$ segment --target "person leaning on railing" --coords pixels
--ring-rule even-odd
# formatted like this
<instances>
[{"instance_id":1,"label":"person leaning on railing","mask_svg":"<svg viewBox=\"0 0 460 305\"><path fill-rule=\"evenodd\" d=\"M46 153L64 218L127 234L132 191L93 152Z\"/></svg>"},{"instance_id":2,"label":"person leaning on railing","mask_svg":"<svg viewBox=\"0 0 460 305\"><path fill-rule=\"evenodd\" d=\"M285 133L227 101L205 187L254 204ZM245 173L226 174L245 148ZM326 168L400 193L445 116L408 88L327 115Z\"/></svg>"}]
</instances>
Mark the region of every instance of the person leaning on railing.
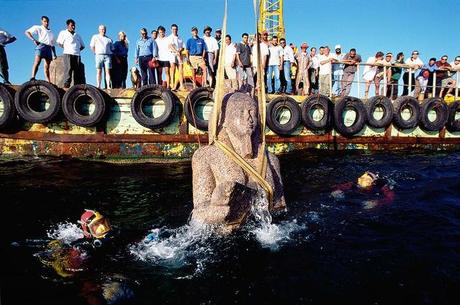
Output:
<instances>
[{"instance_id":1,"label":"person leaning on railing","mask_svg":"<svg viewBox=\"0 0 460 305\"><path fill-rule=\"evenodd\" d=\"M342 63L344 63L343 75L342 80L340 96L344 97L349 95L354 78L357 70L357 66L363 61L360 55L356 53L356 49L352 48L343 58Z\"/></svg>"},{"instance_id":2,"label":"person leaning on railing","mask_svg":"<svg viewBox=\"0 0 460 305\"><path fill-rule=\"evenodd\" d=\"M368 58L363 74L363 78L365 81L365 99L369 98L368 97L369 89L372 82L374 82L375 86L375 92L378 96L380 79L377 76L377 72L378 68L383 62L383 56L384 56L383 52L379 51L380 52L377 52L375 56L372 56Z\"/></svg>"},{"instance_id":3,"label":"person leaning on railing","mask_svg":"<svg viewBox=\"0 0 460 305\"><path fill-rule=\"evenodd\" d=\"M411 55L411 57L406 60L405 63L407 65L411 68L410 69L406 69L404 75L403 73L403 78L404 86L402 94L404 96L408 95L414 90L415 86L415 76L418 72L418 70L422 67L424 63L420 60L418 51L414 50ZM409 88L409 77L411 77L411 88Z\"/></svg>"},{"instance_id":4,"label":"person leaning on railing","mask_svg":"<svg viewBox=\"0 0 460 305\"><path fill-rule=\"evenodd\" d=\"M403 52L399 52L396 57L396 59L393 63L391 69L391 76L388 80L387 95L385 95L393 100L395 100L398 96L398 83L402 73L402 69L401 65L405 64L404 63L404 54Z\"/></svg>"},{"instance_id":5,"label":"person leaning on railing","mask_svg":"<svg viewBox=\"0 0 460 305\"><path fill-rule=\"evenodd\" d=\"M450 77L449 73L452 67L451 66L448 62L448 57L447 55L443 55L440 60L436 62L436 66L438 67L436 82L436 86L440 88L439 93L439 97L443 97L444 95L445 89L448 88L446 92L451 92L453 88L454 88L456 84L454 80Z\"/></svg>"}]
</instances>

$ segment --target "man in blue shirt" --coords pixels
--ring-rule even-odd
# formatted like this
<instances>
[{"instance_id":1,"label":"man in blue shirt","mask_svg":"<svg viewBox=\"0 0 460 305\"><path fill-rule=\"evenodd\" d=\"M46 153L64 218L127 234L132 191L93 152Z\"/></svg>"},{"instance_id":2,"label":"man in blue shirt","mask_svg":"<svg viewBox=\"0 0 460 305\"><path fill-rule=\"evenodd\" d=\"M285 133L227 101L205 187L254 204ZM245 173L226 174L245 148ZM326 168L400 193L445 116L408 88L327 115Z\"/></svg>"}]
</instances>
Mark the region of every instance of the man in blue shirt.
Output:
<instances>
[{"instance_id":1,"label":"man in blue shirt","mask_svg":"<svg viewBox=\"0 0 460 305\"><path fill-rule=\"evenodd\" d=\"M196 27L192 27L191 34L192 32L192 38L188 39L186 45L187 55L187 59L189 63L192 67L192 74L193 88L196 88L195 69L201 68L202 74L201 83L202 87L206 85L206 64L204 58L207 51L205 41L198 36L198 30Z\"/></svg>"},{"instance_id":2,"label":"man in blue shirt","mask_svg":"<svg viewBox=\"0 0 460 305\"><path fill-rule=\"evenodd\" d=\"M154 62L157 62L158 54L158 47L155 41L147 36L147 31L144 27L140 31L141 36L136 45L135 58L135 63L139 65L142 82L142 86L143 85L158 83L155 79L154 66L155 66Z\"/></svg>"}]
</instances>

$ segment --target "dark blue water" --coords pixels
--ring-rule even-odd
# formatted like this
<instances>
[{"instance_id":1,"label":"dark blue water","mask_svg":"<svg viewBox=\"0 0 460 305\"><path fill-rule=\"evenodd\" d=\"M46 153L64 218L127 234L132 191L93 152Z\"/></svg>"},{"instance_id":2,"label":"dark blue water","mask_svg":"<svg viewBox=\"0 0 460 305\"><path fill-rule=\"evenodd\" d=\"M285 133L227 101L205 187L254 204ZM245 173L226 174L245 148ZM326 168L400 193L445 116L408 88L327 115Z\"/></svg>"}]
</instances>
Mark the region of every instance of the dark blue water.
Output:
<instances>
[{"instance_id":1,"label":"dark blue water","mask_svg":"<svg viewBox=\"0 0 460 305\"><path fill-rule=\"evenodd\" d=\"M445 304L457 304L460 287L460 153L423 153L419 152L375 153L352 152L336 153L323 151L292 154L281 157L288 211L274 216L274 222L285 238L267 246L256 234L255 223L227 237L208 235L200 239L185 226L192 208L191 172L190 163L122 165L55 159L30 159L0 162L1 226L1 304L105 304L102 294L104 284L115 276L122 276L134 295L133 304ZM29 242L47 238L47 233L65 222L75 223L84 208L95 208L104 213L121 232L121 245L111 257L105 257L95 262L93 267L70 278L62 279L51 268L43 266L33 254L43 250L43 242ZM343 200L336 200L330 196L333 185L354 180L366 170L375 171L394 184L395 199L392 203L365 209L362 196L347 195ZM152 228L160 228L164 239L171 238L180 244L173 259L156 259L150 256L143 260L131 252Z\"/></svg>"}]
</instances>

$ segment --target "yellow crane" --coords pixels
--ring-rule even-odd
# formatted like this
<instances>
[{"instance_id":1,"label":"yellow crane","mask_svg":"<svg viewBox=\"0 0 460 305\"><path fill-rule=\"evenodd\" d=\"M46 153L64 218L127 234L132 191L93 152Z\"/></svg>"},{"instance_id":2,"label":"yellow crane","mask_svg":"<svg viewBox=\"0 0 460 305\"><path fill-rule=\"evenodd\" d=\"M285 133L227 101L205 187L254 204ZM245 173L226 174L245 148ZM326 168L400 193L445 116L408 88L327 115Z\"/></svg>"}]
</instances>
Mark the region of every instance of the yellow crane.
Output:
<instances>
[{"instance_id":1,"label":"yellow crane","mask_svg":"<svg viewBox=\"0 0 460 305\"><path fill-rule=\"evenodd\" d=\"M283 14L283 0L260 0L260 15L258 27L259 32L267 31L270 37L276 36L279 38L285 38L285 32Z\"/></svg>"}]
</instances>

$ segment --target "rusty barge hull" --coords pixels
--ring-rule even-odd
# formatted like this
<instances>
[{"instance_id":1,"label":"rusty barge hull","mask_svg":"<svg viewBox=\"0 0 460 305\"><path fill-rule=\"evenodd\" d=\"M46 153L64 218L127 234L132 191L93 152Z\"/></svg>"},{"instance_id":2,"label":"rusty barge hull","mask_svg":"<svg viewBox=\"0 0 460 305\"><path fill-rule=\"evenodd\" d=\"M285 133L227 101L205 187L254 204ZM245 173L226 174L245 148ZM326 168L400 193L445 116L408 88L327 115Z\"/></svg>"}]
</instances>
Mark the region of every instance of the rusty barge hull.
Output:
<instances>
[{"instance_id":1,"label":"rusty barge hull","mask_svg":"<svg viewBox=\"0 0 460 305\"><path fill-rule=\"evenodd\" d=\"M102 159L185 159L190 158L195 150L201 145L206 145L208 138L206 133L195 128L187 122L183 112L183 106L187 92L180 92L176 93L181 105L179 113L169 125L159 130L152 130L144 127L137 123L132 116L130 106L135 90L107 90L111 98L108 118L104 123L96 127L82 127L71 124L63 119L59 122L47 124L40 124L24 123L8 133L0 133L0 155L5 157L26 156L66 156L79 158ZM379 150L410 149L445 150L460 150L460 132L451 133L444 129L439 132L425 132L418 127L407 130L399 130L393 126L383 129L375 129L367 126L356 135L350 138L344 137L333 130L328 132L314 132L300 126L291 136L279 136L266 128L268 149L276 154L280 154L305 149L347 150L352 149ZM300 102L304 97L296 96L295 99Z\"/></svg>"}]
</instances>

